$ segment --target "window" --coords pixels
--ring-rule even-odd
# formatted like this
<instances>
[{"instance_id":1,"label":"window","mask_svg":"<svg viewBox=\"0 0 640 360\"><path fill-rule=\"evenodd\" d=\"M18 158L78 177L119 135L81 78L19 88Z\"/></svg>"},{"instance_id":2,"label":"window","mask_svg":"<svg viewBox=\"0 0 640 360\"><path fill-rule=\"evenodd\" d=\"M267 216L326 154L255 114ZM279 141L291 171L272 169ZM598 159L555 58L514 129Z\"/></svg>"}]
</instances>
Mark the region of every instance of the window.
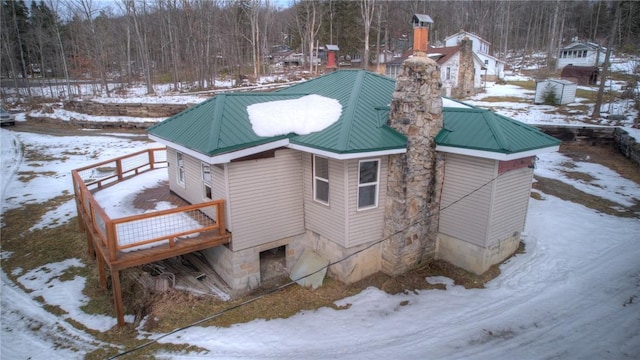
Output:
<instances>
[{"instance_id":1,"label":"window","mask_svg":"<svg viewBox=\"0 0 640 360\"><path fill-rule=\"evenodd\" d=\"M185 178L184 161L183 154L179 152L177 154L177 181L179 185L185 186Z\"/></svg>"},{"instance_id":2,"label":"window","mask_svg":"<svg viewBox=\"0 0 640 360\"><path fill-rule=\"evenodd\" d=\"M314 199L317 201L328 205L329 201L329 194L328 159L326 158L318 157L314 155L313 158L313 170L314 184L313 188L314 192Z\"/></svg>"},{"instance_id":3,"label":"window","mask_svg":"<svg viewBox=\"0 0 640 360\"><path fill-rule=\"evenodd\" d=\"M362 210L377 207L378 198L379 176L379 160L368 160L359 162L358 200L358 210Z\"/></svg>"},{"instance_id":4,"label":"window","mask_svg":"<svg viewBox=\"0 0 640 360\"><path fill-rule=\"evenodd\" d=\"M203 189L203 193L205 198L210 200L212 199L211 180L211 169L210 165L202 163L202 173Z\"/></svg>"},{"instance_id":5,"label":"window","mask_svg":"<svg viewBox=\"0 0 640 360\"><path fill-rule=\"evenodd\" d=\"M489 65L489 60L487 59L485 59L484 62L485 65Z\"/></svg>"},{"instance_id":6,"label":"window","mask_svg":"<svg viewBox=\"0 0 640 360\"><path fill-rule=\"evenodd\" d=\"M446 67L446 76L445 80L450 80L451 76L451 69L450 67Z\"/></svg>"}]
</instances>

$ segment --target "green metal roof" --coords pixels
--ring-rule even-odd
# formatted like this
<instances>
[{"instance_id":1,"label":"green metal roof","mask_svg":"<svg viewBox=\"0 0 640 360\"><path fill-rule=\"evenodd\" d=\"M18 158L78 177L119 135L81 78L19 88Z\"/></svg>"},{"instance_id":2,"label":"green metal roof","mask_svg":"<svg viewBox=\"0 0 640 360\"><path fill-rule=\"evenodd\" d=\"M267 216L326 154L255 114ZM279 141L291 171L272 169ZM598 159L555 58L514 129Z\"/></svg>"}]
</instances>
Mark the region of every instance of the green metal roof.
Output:
<instances>
[{"instance_id":1,"label":"green metal roof","mask_svg":"<svg viewBox=\"0 0 640 360\"><path fill-rule=\"evenodd\" d=\"M246 108L250 105L264 102L295 99L302 97L306 94L251 93L232 93L218 95L197 105L171 117L164 121L155 125L147 130L150 134L201 153L210 156L255 146L285 138L293 134L266 138L258 136L253 132Z\"/></svg>"},{"instance_id":2,"label":"green metal roof","mask_svg":"<svg viewBox=\"0 0 640 360\"><path fill-rule=\"evenodd\" d=\"M387 125L388 110L395 87L395 80L362 70L339 70L329 74L270 93L237 93L221 94L198 105L188 109L150 128L149 134L166 141L209 156L228 153L286 139L292 144L338 154L352 154L390 150L405 149L407 144L405 136ZM509 154L555 146L560 142L533 127L483 109L443 107L444 126L435 139L437 145ZM339 120L323 130L306 135L289 134L272 137L260 137L253 132L246 106L265 102L296 99L309 94L316 94L338 100L342 106L342 113Z\"/></svg>"},{"instance_id":3,"label":"green metal roof","mask_svg":"<svg viewBox=\"0 0 640 360\"><path fill-rule=\"evenodd\" d=\"M385 124L380 124L378 112L381 106L388 106L395 88L395 80L366 71L361 70L340 70L278 91L279 94L296 93L312 93L338 100L344 109L338 121L323 131L291 138L291 143L342 154L406 148L406 137Z\"/></svg>"},{"instance_id":4,"label":"green metal roof","mask_svg":"<svg viewBox=\"0 0 640 360\"><path fill-rule=\"evenodd\" d=\"M511 154L551 147L560 145L560 141L546 134L534 127L484 109L473 107L469 108L443 108L443 128L434 139L437 145L507 154Z\"/></svg>"},{"instance_id":5,"label":"green metal roof","mask_svg":"<svg viewBox=\"0 0 640 360\"><path fill-rule=\"evenodd\" d=\"M388 126L379 124L377 107L389 104L396 83L392 80L364 70L340 70L273 93L244 93L222 94L184 111L150 128L149 134L210 156L268 143L285 138L294 144L340 154L366 152L406 148L406 137ZM283 135L274 137L260 137L253 132L246 109L248 105L265 102L300 98L308 94L316 94L338 100L342 106L342 113L339 120L324 130L302 136L294 134Z\"/></svg>"}]
</instances>

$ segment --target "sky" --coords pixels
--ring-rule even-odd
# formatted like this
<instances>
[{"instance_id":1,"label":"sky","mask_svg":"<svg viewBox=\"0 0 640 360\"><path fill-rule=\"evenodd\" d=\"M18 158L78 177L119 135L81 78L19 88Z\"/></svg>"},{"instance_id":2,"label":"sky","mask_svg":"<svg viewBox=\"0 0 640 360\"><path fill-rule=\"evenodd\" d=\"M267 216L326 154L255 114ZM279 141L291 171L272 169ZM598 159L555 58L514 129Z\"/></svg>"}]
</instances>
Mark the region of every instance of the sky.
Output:
<instances>
[{"instance_id":1,"label":"sky","mask_svg":"<svg viewBox=\"0 0 640 360\"><path fill-rule=\"evenodd\" d=\"M447 290L424 290L392 296L372 287L354 296L337 301L337 305L351 305L346 311L327 308L301 312L287 319L258 320L225 328L211 327L194 327L160 339L162 343L192 344L205 350L197 353L160 353L158 359L361 359L365 358L510 359L638 359L640 351L640 221L603 214L574 203L541 193L539 200L531 198L523 240L526 245L525 253L516 255L500 267L502 273L482 289L464 289L445 277L426 278L427 282L444 284ZM115 326L117 320L110 316L85 314L81 308L88 300L81 290L88 285L83 277L59 277L69 268L96 265L71 258L35 269L16 269L13 274L28 294L1 272L0 310L1 314L0 355L3 359L79 359L96 347L111 346L96 340L90 333L73 328L66 320L71 319L100 332ZM52 136L14 131L3 127L0 131L1 159L2 210L20 207L22 202L42 202L72 189L69 170L158 145L114 136ZM576 161L558 153L540 154L535 174L556 179L594 195L628 206L631 199L640 199L640 186L624 179L608 167L584 161ZM129 201L141 186L111 187L103 192L105 207L117 214L133 211ZM36 227L50 227L68 221L76 215L73 201L43 215ZM590 183L565 177L562 171L568 165L597 179ZM487 95L502 93L525 97L532 96L528 91L496 84ZM36 149L52 161L28 160L21 149ZM38 298L47 304L60 306L67 314L57 316L44 310ZM43 175L24 182L18 181L17 173L34 170ZM167 171L162 169L148 175L147 182L162 181ZM137 329L139 339L153 339L162 335ZM504 103L505 112L520 108L518 103ZM542 112L539 106L529 106L532 113ZM0 255L5 258L12 254L2 251ZM480 96L471 102L482 102Z\"/></svg>"}]
</instances>

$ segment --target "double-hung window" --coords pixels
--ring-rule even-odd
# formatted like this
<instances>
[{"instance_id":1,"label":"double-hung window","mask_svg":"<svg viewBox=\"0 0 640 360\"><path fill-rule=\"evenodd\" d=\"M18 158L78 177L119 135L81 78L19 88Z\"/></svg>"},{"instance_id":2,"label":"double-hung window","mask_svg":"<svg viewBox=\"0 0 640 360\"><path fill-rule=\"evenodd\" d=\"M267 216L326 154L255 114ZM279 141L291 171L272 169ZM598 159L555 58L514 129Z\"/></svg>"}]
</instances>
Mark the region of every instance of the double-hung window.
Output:
<instances>
[{"instance_id":1,"label":"double-hung window","mask_svg":"<svg viewBox=\"0 0 640 360\"><path fill-rule=\"evenodd\" d=\"M183 153L177 152L176 156L177 170L177 183L184 187L185 185L185 179L184 160Z\"/></svg>"},{"instance_id":2,"label":"double-hung window","mask_svg":"<svg viewBox=\"0 0 640 360\"><path fill-rule=\"evenodd\" d=\"M363 210L378 207L379 170L380 168L380 161L376 159L377 160L363 160L359 162L358 201L358 210Z\"/></svg>"},{"instance_id":3,"label":"double-hung window","mask_svg":"<svg viewBox=\"0 0 640 360\"><path fill-rule=\"evenodd\" d=\"M211 169L210 165L203 163L202 164L202 174L203 190L203 194L206 200L207 199L212 200Z\"/></svg>"},{"instance_id":4,"label":"double-hung window","mask_svg":"<svg viewBox=\"0 0 640 360\"><path fill-rule=\"evenodd\" d=\"M328 159L326 158L320 157L313 155L313 175L314 181L313 192L314 200L322 203L328 205L329 201L329 172Z\"/></svg>"}]
</instances>

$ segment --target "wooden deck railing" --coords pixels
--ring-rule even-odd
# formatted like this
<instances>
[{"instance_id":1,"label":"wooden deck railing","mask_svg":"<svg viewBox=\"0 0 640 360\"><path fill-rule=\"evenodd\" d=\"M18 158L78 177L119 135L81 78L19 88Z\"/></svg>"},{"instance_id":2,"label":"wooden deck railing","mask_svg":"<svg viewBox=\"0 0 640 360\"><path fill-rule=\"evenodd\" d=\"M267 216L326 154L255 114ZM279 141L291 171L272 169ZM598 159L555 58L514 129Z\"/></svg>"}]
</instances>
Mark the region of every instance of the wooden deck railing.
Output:
<instances>
[{"instance_id":1,"label":"wooden deck railing","mask_svg":"<svg viewBox=\"0 0 640 360\"><path fill-rule=\"evenodd\" d=\"M165 149L155 149L142 151L71 171L81 228L88 228L94 236L93 242L109 250L107 261L112 262L117 260L118 253L160 245L165 243L172 247L181 239L198 236L203 233L215 230L221 235L225 235L224 200L216 200L203 203L119 218L111 219L93 196L93 192L143 173L166 165Z\"/></svg>"},{"instance_id":2,"label":"wooden deck railing","mask_svg":"<svg viewBox=\"0 0 640 360\"><path fill-rule=\"evenodd\" d=\"M114 302L119 326L124 326L124 310L119 273L122 269L229 243L231 236L225 229L224 200L215 200L209 202L125 217L112 219L95 199L92 193L148 171L167 166L165 148L157 148L142 151L71 171L79 221L80 230L86 232L88 250L91 256L96 258L99 275L100 287L106 288L105 262L110 269Z\"/></svg>"},{"instance_id":3,"label":"wooden deck railing","mask_svg":"<svg viewBox=\"0 0 640 360\"><path fill-rule=\"evenodd\" d=\"M73 170L72 173L79 176L74 176L74 186L76 183L76 179L80 179L83 184L90 190L96 190L106 186L111 185L150 170L167 166L166 153L166 148L152 148L116 158Z\"/></svg>"}]
</instances>

